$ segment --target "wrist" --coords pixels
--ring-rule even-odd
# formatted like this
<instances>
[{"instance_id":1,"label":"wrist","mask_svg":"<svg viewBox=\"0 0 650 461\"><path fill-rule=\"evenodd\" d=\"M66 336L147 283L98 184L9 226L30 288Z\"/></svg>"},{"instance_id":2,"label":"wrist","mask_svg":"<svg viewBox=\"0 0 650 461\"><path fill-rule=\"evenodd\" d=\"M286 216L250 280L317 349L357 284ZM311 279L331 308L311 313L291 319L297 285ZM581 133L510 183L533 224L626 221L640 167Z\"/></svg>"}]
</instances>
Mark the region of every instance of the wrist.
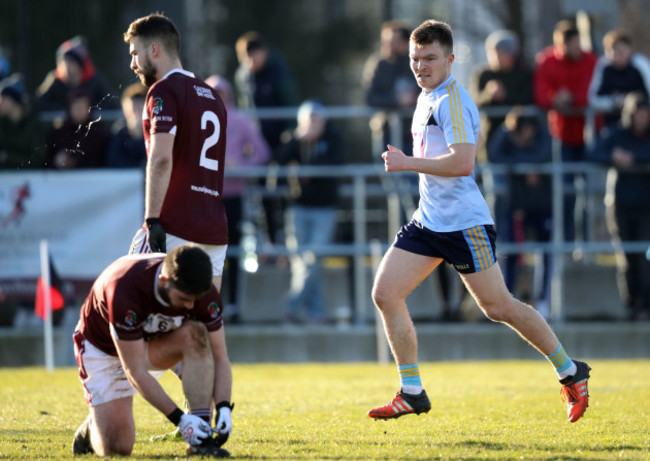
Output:
<instances>
[{"instance_id":1,"label":"wrist","mask_svg":"<svg viewBox=\"0 0 650 461\"><path fill-rule=\"evenodd\" d=\"M180 423L181 419L184 414L184 412L177 407L170 413L171 414L166 415L167 419L171 422L176 426Z\"/></svg>"},{"instance_id":2,"label":"wrist","mask_svg":"<svg viewBox=\"0 0 650 461\"><path fill-rule=\"evenodd\" d=\"M234 404L232 404L228 401L225 401L225 400L216 404L215 409L216 410L220 409L221 408L226 407L232 410L234 408Z\"/></svg>"},{"instance_id":3,"label":"wrist","mask_svg":"<svg viewBox=\"0 0 650 461\"><path fill-rule=\"evenodd\" d=\"M160 218L158 217L150 217L145 219L145 225L146 223L147 227L152 227L150 226L154 225L160 224Z\"/></svg>"}]
</instances>

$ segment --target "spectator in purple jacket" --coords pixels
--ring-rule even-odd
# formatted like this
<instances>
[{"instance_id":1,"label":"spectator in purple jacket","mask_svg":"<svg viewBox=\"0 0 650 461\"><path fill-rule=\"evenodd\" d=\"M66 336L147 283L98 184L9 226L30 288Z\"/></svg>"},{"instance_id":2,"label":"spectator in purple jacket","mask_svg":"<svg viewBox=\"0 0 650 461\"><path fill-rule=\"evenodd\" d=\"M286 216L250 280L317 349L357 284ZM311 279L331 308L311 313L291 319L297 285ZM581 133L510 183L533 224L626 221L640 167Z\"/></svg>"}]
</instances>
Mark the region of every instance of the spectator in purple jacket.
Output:
<instances>
[{"instance_id":1,"label":"spectator in purple jacket","mask_svg":"<svg viewBox=\"0 0 650 461\"><path fill-rule=\"evenodd\" d=\"M270 150L260 131L253 121L235 108L233 91L229 82L224 78L218 75L212 75L205 81L220 95L227 109L226 168L237 167L258 166L267 164L271 157ZM241 234L242 210L242 197L245 191L247 180L243 178L231 178L227 174L224 178L223 199L228 218L228 225L229 245L234 246L239 245ZM223 299L226 304L224 310L224 318L233 322L240 321L240 316L237 295L239 264L239 257L229 257L226 265L228 272L228 295Z\"/></svg>"}]
</instances>

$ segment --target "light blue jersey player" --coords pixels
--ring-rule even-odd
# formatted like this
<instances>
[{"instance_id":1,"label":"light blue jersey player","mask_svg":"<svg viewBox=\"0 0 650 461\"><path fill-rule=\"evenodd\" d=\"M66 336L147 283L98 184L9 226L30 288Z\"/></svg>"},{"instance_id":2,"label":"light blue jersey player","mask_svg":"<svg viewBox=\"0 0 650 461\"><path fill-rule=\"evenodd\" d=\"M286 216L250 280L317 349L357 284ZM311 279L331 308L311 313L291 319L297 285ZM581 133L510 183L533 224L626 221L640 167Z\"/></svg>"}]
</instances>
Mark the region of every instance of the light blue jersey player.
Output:
<instances>
[{"instance_id":1,"label":"light blue jersey player","mask_svg":"<svg viewBox=\"0 0 650 461\"><path fill-rule=\"evenodd\" d=\"M435 158L449 153L451 145L460 144L469 144L476 145L479 137L479 114L476 105L469 95L453 77L449 76L441 85L429 92L423 90L418 99L412 123L413 145L413 155L422 158ZM420 203L413 217L428 229L438 232L447 232L460 230L479 225L493 224L488 207L474 179L474 174L467 176L439 176L420 173L419 178Z\"/></svg>"},{"instance_id":2,"label":"light blue jersey player","mask_svg":"<svg viewBox=\"0 0 650 461\"><path fill-rule=\"evenodd\" d=\"M581 418L587 408L589 399L587 385L590 367L583 362L572 361L549 326L538 312L514 298L507 290L495 256L496 233L487 205L473 178L477 144L479 140L479 116L476 106L467 93L451 75L451 66L454 60L452 31L448 24L428 19L411 33L409 54L411 69L418 84L422 89L412 123L414 142L413 157L407 156L398 148L391 146L382 154L386 171L411 171L419 173L420 202L412 220L400 229L392 245L381 262L373 288L372 297L382 316L386 334L397 364L401 388L390 402L367 412L373 419L387 419L430 411L431 403L422 385L417 357L418 350L416 333L406 305L406 297L444 260L454 266L485 315L491 320L507 324L548 359L554 367L561 384L561 395L566 403L569 421L574 422Z\"/></svg>"}]
</instances>

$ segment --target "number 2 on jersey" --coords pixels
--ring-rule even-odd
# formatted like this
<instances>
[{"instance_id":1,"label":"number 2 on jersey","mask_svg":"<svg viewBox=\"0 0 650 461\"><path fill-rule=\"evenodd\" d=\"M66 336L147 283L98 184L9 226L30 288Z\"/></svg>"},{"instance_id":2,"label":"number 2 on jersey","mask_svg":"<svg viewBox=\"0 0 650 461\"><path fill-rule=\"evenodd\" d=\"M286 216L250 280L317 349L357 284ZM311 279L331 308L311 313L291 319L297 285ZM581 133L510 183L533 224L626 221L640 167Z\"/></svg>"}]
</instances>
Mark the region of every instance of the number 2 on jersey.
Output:
<instances>
[{"instance_id":1,"label":"number 2 on jersey","mask_svg":"<svg viewBox=\"0 0 650 461\"><path fill-rule=\"evenodd\" d=\"M218 171L219 167L219 162L216 160L207 158L207 151L218 142L220 135L220 123L216 114L211 111L205 111L201 118L201 129L206 130L209 121L214 127L214 132L204 141L201 153L200 162L200 166L212 170Z\"/></svg>"}]
</instances>

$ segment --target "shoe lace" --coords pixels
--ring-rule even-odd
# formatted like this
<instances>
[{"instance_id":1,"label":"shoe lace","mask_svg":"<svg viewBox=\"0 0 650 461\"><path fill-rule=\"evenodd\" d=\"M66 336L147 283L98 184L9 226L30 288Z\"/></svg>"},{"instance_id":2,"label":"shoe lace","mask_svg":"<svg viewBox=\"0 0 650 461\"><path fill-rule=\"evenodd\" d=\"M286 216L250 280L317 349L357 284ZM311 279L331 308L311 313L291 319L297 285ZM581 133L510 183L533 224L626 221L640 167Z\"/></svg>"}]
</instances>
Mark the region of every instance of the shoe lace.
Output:
<instances>
[{"instance_id":1,"label":"shoe lace","mask_svg":"<svg viewBox=\"0 0 650 461\"><path fill-rule=\"evenodd\" d=\"M576 389L575 389L569 385L565 385L560 389L560 393L562 401L568 403L576 403L579 399L579 395Z\"/></svg>"}]
</instances>

